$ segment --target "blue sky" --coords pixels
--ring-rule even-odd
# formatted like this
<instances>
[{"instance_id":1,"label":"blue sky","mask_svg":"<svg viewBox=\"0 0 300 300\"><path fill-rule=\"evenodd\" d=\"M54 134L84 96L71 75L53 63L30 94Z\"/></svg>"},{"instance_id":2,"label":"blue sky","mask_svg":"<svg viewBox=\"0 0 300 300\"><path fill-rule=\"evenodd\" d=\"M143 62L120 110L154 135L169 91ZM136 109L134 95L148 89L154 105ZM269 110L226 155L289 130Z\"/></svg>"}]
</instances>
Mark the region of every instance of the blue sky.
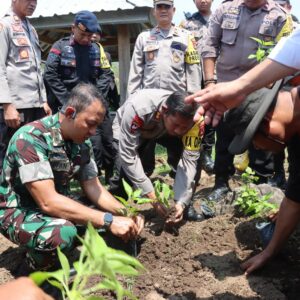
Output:
<instances>
[{"instance_id":1,"label":"blue sky","mask_svg":"<svg viewBox=\"0 0 300 300\"><path fill-rule=\"evenodd\" d=\"M175 0L176 13L174 19L175 24L179 24L182 19L184 19L183 11L184 12L194 12L195 10L195 6L193 0ZM297 16L297 17L300 21L300 1L298 0L291 0L292 9L292 13ZM222 1L223 0L214 0L213 3L213 9L219 5Z\"/></svg>"}]
</instances>

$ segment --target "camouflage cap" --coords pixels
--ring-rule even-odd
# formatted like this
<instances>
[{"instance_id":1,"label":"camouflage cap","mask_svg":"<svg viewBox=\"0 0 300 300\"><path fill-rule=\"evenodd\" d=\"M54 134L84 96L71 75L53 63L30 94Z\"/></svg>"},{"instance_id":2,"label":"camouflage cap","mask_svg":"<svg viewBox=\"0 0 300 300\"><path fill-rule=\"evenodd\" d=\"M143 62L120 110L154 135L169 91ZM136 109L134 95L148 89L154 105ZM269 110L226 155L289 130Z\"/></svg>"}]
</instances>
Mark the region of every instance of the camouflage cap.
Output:
<instances>
[{"instance_id":1,"label":"camouflage cap","mask_svg":"<svg viewBox=\"0 0 300 300\"><path fill-rule=\"evenodd\" d=\"M154 0L154 4L153 2L154 6L155 6L159 4L164 4L173 6L174 4L174 0Z\"/></svg>"}]
</instances>

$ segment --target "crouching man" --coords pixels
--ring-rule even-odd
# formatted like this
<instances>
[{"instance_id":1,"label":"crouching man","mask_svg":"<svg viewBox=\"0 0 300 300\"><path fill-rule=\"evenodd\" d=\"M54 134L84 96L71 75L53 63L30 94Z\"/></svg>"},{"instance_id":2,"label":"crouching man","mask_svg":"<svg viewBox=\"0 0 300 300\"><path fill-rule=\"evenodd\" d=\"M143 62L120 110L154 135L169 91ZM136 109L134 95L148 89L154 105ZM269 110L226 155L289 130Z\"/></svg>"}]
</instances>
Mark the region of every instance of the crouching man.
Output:
<instances>
[{"instance_id":1,"label":"crouching man","mask_svg":"<svg viewBox=\"0 0 300 300\"><path fill-rule=\"evenodd\" d=\"M201 141L204 131L204 122L194 123L193 116L196 109L196 105L184 104L185 93L173 92L161 89L146 89L139 90L130 96L125 103L117 112L113 125L114 140L118 144L120 175L117 179L113 180L114 184L111 189L112 194L123 195L121 178L125 178L131 182L135 188L140 188L147 197L155 200L155 195L153 186L149 177L153 171L147 162L151 161L151 156L156 142L166 147L170 155L168 155L168 162L177 167L174 185L176 216L176 223L182 221L184 209L186 213L186 219L194 221L203 221L203 215L197 212L191 204L191 201L194 190L194 180ZM167 212L165 207L154 203L154 207L160 215L165 216Z\"/></svg>"},{"instance_id":2,"label":"crouching man","mask_svg":"<svg viewBox=\"0 0 300 300\"><path fill-rule=\"evenodd\" d=\"M300 220L300 168L299 170L300 159L300 87L294 88L291 92L283 91L279 92L278 98L274 92L278 87L278 82L273 88L273 97L263 97L264 93L269 93L268 89L264 88L257 91L249 95L238 107L231 110L225 116L226 121L235 131L236 135L229 147L229 151L233 154L238 154L244 152L252 140L256 148L278 152L282 151L286 146L288 147L289 165L289 176L284 198L281 204L279 212L277 216L275 230L272 238L270 242L262 252L243 263L242 267L248 274L261 267L269 261L281 248L286 242Z\"/></svg>"},{"instance_id":3,"label":"crouching man","mask_svg":"<svg viewBox=\"0 0 300 300\"><path fill-rule=\"evenodd\" d=\"M67 252L73 249L78 228L82 228L90 221L95 228L104 228L110 231L113 235L121 238L125 241L135 238L141 231L143 227L143 220L139 217L132 219L118 215L122 206L100 183L97 177L97 168L93 158L91 144L89 139L95 132L97 127L103 120L105 113L105 107L102 101L102 96L92 84L80 84L73 89L67 102L61 111L56 114L28 124L19 129L11 140L4 161L0 184L0 232L13 242L27 248L27 258L31 266L41 269L52 266L56 261L56 248L60 247L62 251ZM95 208L91 208L82 204L76 199L76 195L71 191L70 184L71 179L79 180L84 196L83 202L90 201Z\"/></svg>"}]
</instances>

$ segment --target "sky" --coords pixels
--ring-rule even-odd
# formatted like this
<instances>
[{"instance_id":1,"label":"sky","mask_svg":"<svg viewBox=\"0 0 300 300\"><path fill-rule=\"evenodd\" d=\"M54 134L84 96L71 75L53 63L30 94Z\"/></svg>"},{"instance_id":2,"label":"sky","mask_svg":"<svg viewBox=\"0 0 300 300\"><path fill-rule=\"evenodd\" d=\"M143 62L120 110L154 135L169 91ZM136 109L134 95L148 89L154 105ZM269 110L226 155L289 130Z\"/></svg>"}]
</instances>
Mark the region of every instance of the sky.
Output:
<instances>
[{"instance_id":1,"label":"sky","mask_svg":"<svg viewBox=\"0 0 300 300\"><path fill-rule=\"evenodd\" d=\"M174 21L175 24L179 24L182 19L183 21L184 17L183 11L184 12L190 12L192 13L196 11L196 9L193 0L175 0L176 14L175 12ZM300 1L298 0L290 0L292 7L292 12L300 21ZM213 1L212 10L213 10L223 1L221 0L215 0Z\"/></svg>"}]
</instances>

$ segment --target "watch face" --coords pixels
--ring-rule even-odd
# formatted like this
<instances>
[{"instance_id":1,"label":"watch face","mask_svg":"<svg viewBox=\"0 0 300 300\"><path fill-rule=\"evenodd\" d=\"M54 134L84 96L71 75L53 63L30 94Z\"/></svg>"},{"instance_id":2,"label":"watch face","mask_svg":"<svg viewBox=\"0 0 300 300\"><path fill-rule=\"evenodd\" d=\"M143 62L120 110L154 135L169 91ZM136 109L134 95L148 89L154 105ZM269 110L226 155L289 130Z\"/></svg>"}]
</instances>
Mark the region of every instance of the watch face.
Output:
<instances>
[{"instance_id":1,"label":"watch face","mask_svg":"<svg viewBox=\"0 0 300 300\"><path fill-rule=\"evenodd\" d=\"M110 226L113 220L113 215L110 213L105 213L104 216L104 220L105 226Z\"/></svg>"}]
</instances>

